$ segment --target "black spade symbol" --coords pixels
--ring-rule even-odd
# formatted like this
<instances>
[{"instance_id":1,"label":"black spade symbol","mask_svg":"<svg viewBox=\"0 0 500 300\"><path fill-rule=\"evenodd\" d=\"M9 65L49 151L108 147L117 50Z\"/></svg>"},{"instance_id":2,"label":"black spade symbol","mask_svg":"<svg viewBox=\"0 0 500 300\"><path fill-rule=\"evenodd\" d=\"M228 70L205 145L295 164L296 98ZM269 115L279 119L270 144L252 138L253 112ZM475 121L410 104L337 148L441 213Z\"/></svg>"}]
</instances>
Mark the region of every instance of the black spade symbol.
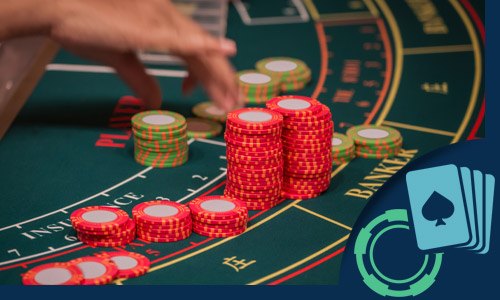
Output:
<instances>
[{"instance_id":1,"label":"black spade symbol","mask_svg":"<svg viewBox=\"0 0 500 300\"><path fill-rule=\"evenodd\" d=\"M427 220L432 221L436 220L436 227L442 225L447 225L443 220L452 216L454 212L454 204L448 199L437 192L433 192L422 208L422 214Z\"/></svg>"}]
</instances>

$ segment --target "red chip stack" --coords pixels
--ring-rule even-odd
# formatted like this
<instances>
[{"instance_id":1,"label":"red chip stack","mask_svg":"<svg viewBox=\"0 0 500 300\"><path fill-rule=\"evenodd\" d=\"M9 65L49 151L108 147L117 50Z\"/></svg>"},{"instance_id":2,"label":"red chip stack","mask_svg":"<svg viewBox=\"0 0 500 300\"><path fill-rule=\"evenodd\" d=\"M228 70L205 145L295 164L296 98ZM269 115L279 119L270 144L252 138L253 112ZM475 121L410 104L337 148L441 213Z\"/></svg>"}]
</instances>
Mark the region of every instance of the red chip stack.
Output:
<instances>
[{"instance_id":1,"label":"red chip stack","mask_svg":"<svg viewBox=\"0 0 500 300\"><path fill-rule=\"evenodd\" d=\"M189 207L191 211L193 224L193 231L200 235L216 238L221 238L233 236L243 233L247 229L248 215L248 210L244 202L233 198L222 196L202 196L189 202Z\"/></svg>"},{"instance_id":2,"label":"red chip stack","mask_svg":"<svg viewBox=\"0 0 500 300\"><path fill-rule=\"evenodd\" d=\"M174 242L188 238L191 234L192 230L192 223L189 208L185 205L179 203L163 200L154 200L141 203L135 206L132 211L133 217L137 225L137 237L146 241L161 243Z\"/></svg>"},{"instance_id":3,"label":"red chip stack","mask_svg":"<svg viewBox=\"0 0 500 300\"><path fill-rule=\"evenodd\" d=\"M301 96L281 96L272 99L265 104L268 108L283 115L283 130L281 138L283 146L284 172L282 194L285 198L301 200L317 197L323 192L327 190L330 184L332 163L331 142L334 126L329 108L313 98Z\"/></svg>"},{"instance_id":4,"label":"red chip stack","mask_svg":"<svg viewBox=\"0 0 500 300\"><path fill-rule=\"evenodd\" d=\"M125 245L131 242L135 237L135 224L125 211L117 208L102 206L90 206L75 210L70 216L70 220L74 229L76 230L78 239L87 245L94 247L116 247Z\"/></svg>"},{"instance_id":5,"label":"red chip stack","mask_svg":"<svg viewBox=\"0 0 500 300\"><path fill-rule=\"evenodd\" d=\"M230 197L244 201L249 210L262 210L274 207L280 202L283 173L283 162L281 136L283 121L283 116L276 112L262 108L245 108L228 113L225 134L227 166L227 181L224 195Z\"/></svg>"}]
</instances>

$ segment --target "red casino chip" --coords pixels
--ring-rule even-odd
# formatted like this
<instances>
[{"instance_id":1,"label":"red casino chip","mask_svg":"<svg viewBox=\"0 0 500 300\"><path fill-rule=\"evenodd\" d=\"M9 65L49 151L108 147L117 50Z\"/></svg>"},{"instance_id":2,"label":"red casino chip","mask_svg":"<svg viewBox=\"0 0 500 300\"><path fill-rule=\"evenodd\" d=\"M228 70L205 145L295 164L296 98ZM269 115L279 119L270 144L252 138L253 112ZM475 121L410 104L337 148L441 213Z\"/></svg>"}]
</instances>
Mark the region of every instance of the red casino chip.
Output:
<instances>
[{"instance_id":1,"label":"red casino chip","mask_svg":"<svg viewBox=\"0 0 500 300\"><path fill-rule=\"evenodd\" d=\"M118 269L117 278L132 278L141 276L145 274L149 269L151 264L149 259L143 255L134 252L120 251L113 252L101 252L95 256L107 258L114 262Z\"/></svg>"},{"instance_id":2,"label":"red casino chip","mask_svg":"<svg viewBox=\"0 0 500 300\"><path fill-rule=\"evenodd\" d=\"M135 232L135 224L134 220L129 218L124 229L123 230L107 231L101 231L99 232L82 230L78 229L77 231L79 235L86 237L93 238L103 238L112 237L117 238L126 237L134 234Z\"/></svg>"},{"instance_id":3,"label":"red casino chip","mask_svg":"<svg viewBox=\"0 0 500 300\"><path fill-rule=\"evenodd\" d=\"M137 227L137 231L147 232L160 234L161 233L167 234L174 233L176 232L189 230L192 226L192 222L188 222L190 223L185 223L185 225L177 226L173 227L169 226L148 226L146 225L142 226L142 225Z\"/></svg>"},{"instance_id":4,"label":"red casino chip","mask_svg":"<svg viewBox=\"0 0 500 300\"><path fill-rule=\"evenodd\" d=\"M141 236L140 239L151 242L158 243L168 243L180 241L185 239L189 237L191 233L191 231L189 234L176 236L177 237L159 237L145 236Z\"/></svg>"},{"instance_id":5,"label":"red casino chip","mask_svg":"<svg viewBox=\"0 0 500 300\"><path fill-rule=\"evenodd\" d=\"M85 256L87 257L78 258L71 261L68 263L78 267L81 271L83 275L83 280L82 285L103 285L107 284L111 282L116 278L118 273L118 269L114 262L107 258L102 257L90 256Z\"/></svg>"},{"instance_id":6,"label":"red casino chip","mask_svg":"<svg viewBox=\"0 0 500 300\"><path fill-rule=\"evenodd\" d=\"M196 234L208 237L217 238L223 238L235 236L243 233L246 231L246 227L241 228L241 229L229 232L213 232L202 230L197 228L193 228L193 232L197 233Z\"/></svg>"},{"instance_id":7,"label":"red casino chip","mask_svg":"<svg viewBox=\"0 0 500 300\"><path fill-rule=\"evenodd\" d=\"M121 209L103 206L89 206L91 207L86 207L75 210L70 216L71 223L76 230L81 230L97 232L100 231L114 231L123 229L126 225L129 219L129 217L127 213Z\"/></svg>"},{"instance_id":8,"label":"red casino chip","mask_svg":"<svg viewBox=\"0 0 500 300\"><path fill-rule=\"evenodd\" d=\"M263 202L248 202L247 205L248 209L251 210L265 210L270 209L276 206L279 202L280 201L274 201L276 202L271 202L267 203Z\"/></svg>"},{"instance_id":9,"label":"red casino chip","mask_svg":"<svg viewBox=\"0 0 500 300\"><path fill-rule=\"evenodd\" d=\"M282 115L271 110L262 108L245 108L237 110L228 113L226 123L231 126L236 127L247 130L264 130L274 128L278 128L282 125L283 119Z\"/></svg>"},{"instance_id":10,"label":"red casino chip","mask_svg":"<svg viewBox=\"0 0 500 300\"><path fill-rule=\"evenodd\" d=\"M286 199L297 200L305 200L315 198L321 195L321 192L314 193L310 193L298 194L294 192L283 191L282 194Z\"/></svg>"},{"instance_id":11,"label":"red casino chip","mask_svg":"<svg viewBox=\"0 0 500 300\"><path fill-rule=\"evenodd\" d=\"M259 142L264 143L268 142L267 143L279 140L279 136L275 135L248 135L231 132L230 130L226 130L224 136L225 140L227 141L227 140L239 142L246 142L255 143Z\"/></svg>"},{"instance_id":12,"label":"red casino chip","mask_svg":"<svg viewBox=\"0 0 500 300\"><path fill-rule=\"evenodd\" d=\"M273 98L266 103L267 108L279 113L286 117L305 117L321 112L321 107L318 101L309 97L292 95L288 95L286 96L281 96Z\"/></svg>"},{"instance_id":13,"label":"red casino chip","mask_svg":"<svg viewBox=\"0 0 500 300\"><path fill-rule=\"evenodd\" d=\"M246 230L246 224L242 226L232 227L225 227L209 225L204 225L196 224L193 228L193 230L205 232L216 233L234 233L238 234Z\"/></svg>"},{"instance_id":14,"label":"red casino chip","mask_svg":"<svg viewBox=\"0 0 500 300\"><path fill-rule=\"evenodd\" d=\"M237 216L237 217L231 219L217 220L200 217L194 216L193 214L193 222L199 223L202 224L225 225L231 225L240 226L244 224L248 221L248 215Z\"/></svg>"},{"instance_id":15,"label":"red casino chip","mask_svg":"<svg viewBox=\"0 0 500 300\"><path fill-rule=\"evenodd\" d=\"M37 266L31 269L22 275L22 283L25 285L80 285L84 281L83 274L80 269L76 266L72 264L66 263L60 263L56 262L54 263L49 263Z\"/></svg>"},{"instance_id":16,"label":"red casino chip","mask_svg":"<svg viewBox=\"0 0 500 300\"><path fill-rule=\"evenodd\" d=\"M134 238L127 238L115 240L116 239L107 239L95 240L85 239L81 237L79 237L80 240L91 247L104 247L108 248L113 247L119 247L124 246L132 242Z\"/></svg>"},{"instance_id":17,"label":"red casino chip","mask_svg":"<svg viewBox=\"0 0 500 300\"><path fill-rule=\"evenodd\" d=\"M189 207L193 215L198 217L217 220L229 219L233 219L240 216L247 216L248 212L244 202L229 197L221 196L203 196L195 199L189 202Z\"/></svg>"},{"instance_id":18,"label":"red casino chip","mask_svg":"<svg viewBox=\"0 0 500 300\"><path fill-rule=\"evenodd\" d=\"M190 217L190 211L187 206L179 203L163 200L154 200L141 203L135 206L132 211L133 216L137 223L153 225L180 225L187 222Z\"/></svg>"}]
</instances>

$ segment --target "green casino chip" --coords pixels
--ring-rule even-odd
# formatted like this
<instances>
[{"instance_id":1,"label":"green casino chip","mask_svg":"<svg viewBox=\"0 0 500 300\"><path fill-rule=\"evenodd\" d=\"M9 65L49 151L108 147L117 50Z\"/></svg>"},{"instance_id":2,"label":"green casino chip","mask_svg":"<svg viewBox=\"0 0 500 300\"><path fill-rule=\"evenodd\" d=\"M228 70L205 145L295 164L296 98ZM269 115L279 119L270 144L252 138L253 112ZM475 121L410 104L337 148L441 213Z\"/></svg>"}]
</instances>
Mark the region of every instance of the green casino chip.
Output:
<instances>
[{"instance_id":1,"label":"green casino chip","mask_svg":"<svg viewBox=\"0 0 500 300\"><path fill-rule=\"evenodd\" d=\"M413 275L403 279L397 279L391 278L380 271L379 265L375 262L374 253L374 249L375 245L381 236L391 230L410 230L407 211L403 209L393 209L386 212L373 220L367 225L361 229L355 242L354 251L358 268L365 284L381 296L401 297L416 296L422 293L426 290L434 283L441 266L443 253L425 253L422 265Z\"/></svg>"},{"instance_id":2,"label":"green casino chip","mask_svg":"<svg viewBox=\"0 0 500 300\"><path fill-rule=\"evenodd\" d=\"M333 133L332 140L331 138L332 150L332 154L337 155L347 154L353 152L355 147L354 142L351 138L343 134L339 133Z\"/></svg>"},{"instance_id":3,"label":"green casino chip","mask_svg":"<svg viewBox=\"0 0 500 300\"><path fill-rule=\"evenodd\" d=\"M374 125L357 125L359 126L354 126L347 130L347 136L353 139L354 143L358 146L359 145L376 146L392 146L398 143L402 138L401 133L397 130L386 126Z\"/></svg>"},{"instance_id":4,"label":"green casino chip","mask_svg":"<svg viewBox=\"0 0 500 300\"><path fill-rule=\"evenodd\" d=\"M176 131L184 126L186 122L185 118L181 115L177 113L168 111L156 110L142 112L137 114L132 117L132 125L134 129L147 131L150 130L157 132L159 131L166 132Z\"/></svg>"}]
</instances>

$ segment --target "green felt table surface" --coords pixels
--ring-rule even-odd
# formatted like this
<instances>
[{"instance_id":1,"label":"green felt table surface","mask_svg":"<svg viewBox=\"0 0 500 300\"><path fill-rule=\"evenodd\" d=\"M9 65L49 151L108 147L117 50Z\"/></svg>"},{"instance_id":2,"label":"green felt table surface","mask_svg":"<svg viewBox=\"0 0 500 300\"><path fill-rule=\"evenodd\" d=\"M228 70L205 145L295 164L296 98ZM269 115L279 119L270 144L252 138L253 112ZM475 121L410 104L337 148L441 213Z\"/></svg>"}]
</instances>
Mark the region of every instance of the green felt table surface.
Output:
<instances>
[{"instance_id":1,"label":"green felt table surface","mask_svg":"<svg viewBox=\"0 0 500 300\"><path fill-rule=\"evenodd\" d=\"M484 42L481 28L484 9L483 1L428 1L426 8L416 1L384 0L350 1L346 0L264 1L254 0L229 4L227 36L238 42L238 55L231 60L238 70L252 68L258 59L273 56L289 56L303 59L313 71L313 81L297 94L316 97L331 108L336 131L344 133L351 125L365 123L385 124L399 129L404 137L404 149L398 157L388 160L358 159L332 169L332 184L326 193L314 199L303 201L286 200L275 208L262 212L252 211L247 232L234 238L212 239L193 234L186 240L174 243L149 243L137 240L122 249L142 253L152 260L152 270L144 277L114 282L118 284L334 284L338 282L342 253L352 227L371 195L405 164L433 150L455 142L484 135L483 115L484 87ZM189 161L181 167L166 169L146 168L133 160L133 137L122 127L133 108L117 101L131 92L116 76L105 69L82 68L93 64L61 51L53 61L0 145L0 284L21 284L21 274L30 268L46 262L63 261L112 249L92 248L78 241L68 219L72 210L89 205L116 205L130 213L133 206L147 200L163 198L186 203L200 195L222 194L225 182L225 146L223 138L191 140ZM208 99L200 89L189 96L181 95L182 68L148 64L152 70L174 70L158 78L164 92L163 108L190 116L192 105ZM117 147L101 147L98 142L111 136Z\"/></svg>"}]
</instances>

